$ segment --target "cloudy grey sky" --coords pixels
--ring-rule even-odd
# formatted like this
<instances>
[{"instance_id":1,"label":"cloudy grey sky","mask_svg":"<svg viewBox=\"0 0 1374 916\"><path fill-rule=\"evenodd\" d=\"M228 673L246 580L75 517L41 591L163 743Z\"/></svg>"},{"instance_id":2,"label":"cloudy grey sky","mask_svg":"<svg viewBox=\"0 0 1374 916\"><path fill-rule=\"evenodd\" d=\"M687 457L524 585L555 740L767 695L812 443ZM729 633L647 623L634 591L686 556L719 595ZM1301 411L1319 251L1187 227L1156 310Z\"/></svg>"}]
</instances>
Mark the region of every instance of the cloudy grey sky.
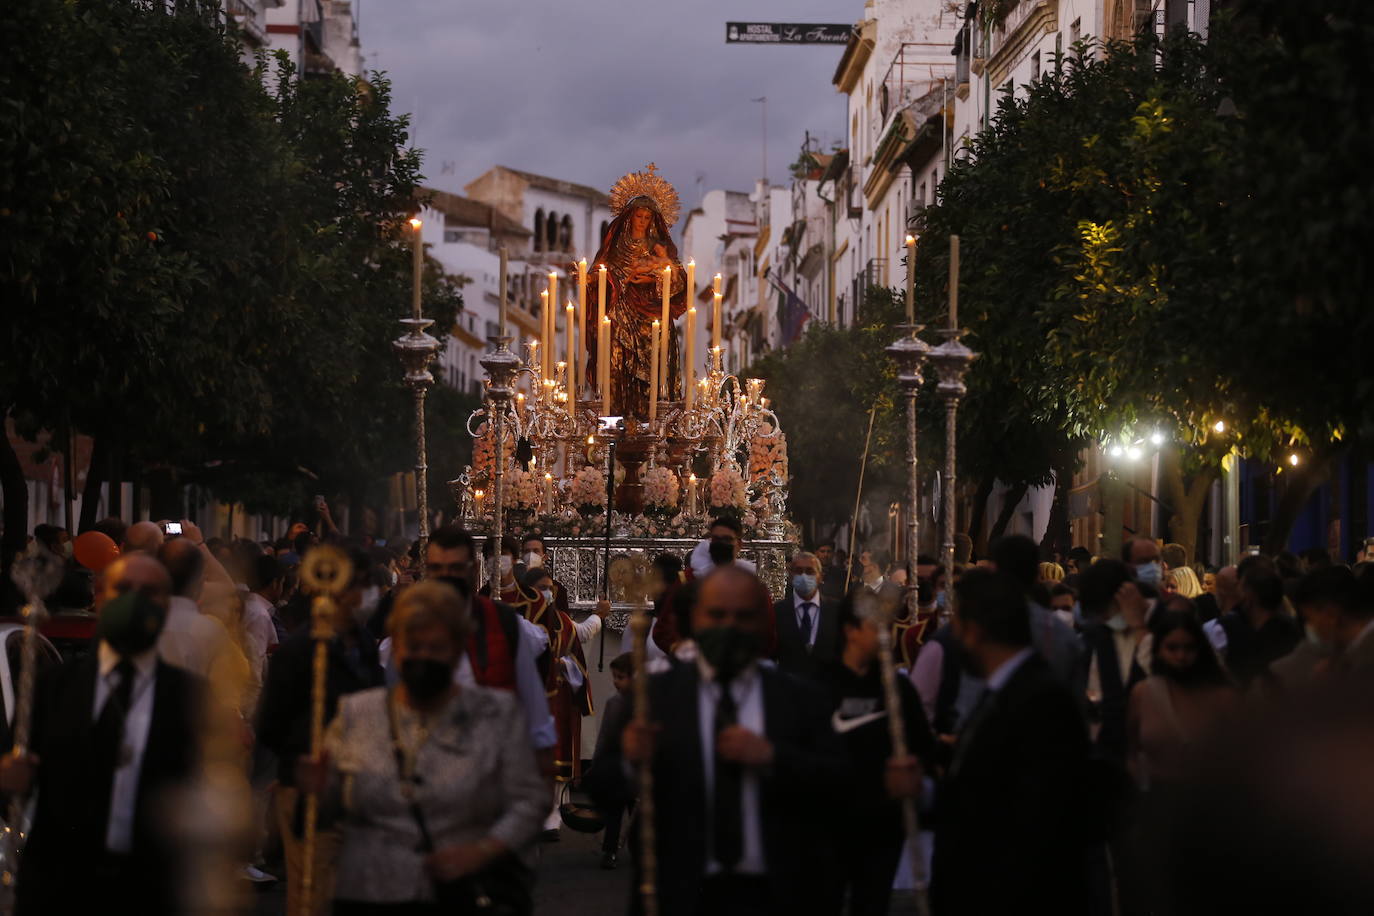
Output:
<instances>
[{"instance_id":1,"label":"cloudy grey sky","mask_svg":"<svg viewBox=\"0 0 1374 916\"><path fill-rule=\"evenodd\" d=\"M843 47L726 45L725 21L852 23L863 14L860 0L362 0L360 33L366 68L387 71L393 82L395 110L412 112L430 184L454 192L496 163L607 189L621 175L654 161L677 187L686 206L696 205L700 187L751 190L761 168L760 106L749 99L767 95L768 176L781 183L808 129L828 145L843 136L844 105L830 81Z\"/></svg>"}]
</instances>

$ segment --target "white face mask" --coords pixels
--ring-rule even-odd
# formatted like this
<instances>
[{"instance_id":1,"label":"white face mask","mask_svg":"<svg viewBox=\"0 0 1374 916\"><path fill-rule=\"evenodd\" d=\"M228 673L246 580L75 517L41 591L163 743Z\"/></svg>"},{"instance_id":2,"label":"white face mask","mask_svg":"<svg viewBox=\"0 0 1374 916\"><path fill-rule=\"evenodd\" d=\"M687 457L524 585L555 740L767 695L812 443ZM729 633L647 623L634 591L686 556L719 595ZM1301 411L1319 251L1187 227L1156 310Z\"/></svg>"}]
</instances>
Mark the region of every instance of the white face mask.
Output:
<instances>
[{"instance_id":1,"label":"white face mask","mask_svg":"<svg viewBox=\"0 0 1374 916\"><path fill-rule=\"evenodd\" d=\"M546 588L539 591L547 606L553 606L554 602L554 594L552 590Z\"/></svg>"},{"instance_id":2,"label":"white face mask","mask_svg":"<svg viewBox=\"0 0 1374 916\"><path fill-rule=\"evenodd\" d=\"M524 554L524 560L525 566L529 569L540 568L543 564L543 556L535 551L531 551Z\"/></svg>"},{"instance_id":3,"label":"white face mask","mask_svg":"<svg viewBox=\"0 0 1374 916\"><path fill-rule=\"evenodd\" d=\"M511 573L513 566L513 558L508 555L501 555L499 562L500 575L505 576Z\"/></svg>"}]
</instances>

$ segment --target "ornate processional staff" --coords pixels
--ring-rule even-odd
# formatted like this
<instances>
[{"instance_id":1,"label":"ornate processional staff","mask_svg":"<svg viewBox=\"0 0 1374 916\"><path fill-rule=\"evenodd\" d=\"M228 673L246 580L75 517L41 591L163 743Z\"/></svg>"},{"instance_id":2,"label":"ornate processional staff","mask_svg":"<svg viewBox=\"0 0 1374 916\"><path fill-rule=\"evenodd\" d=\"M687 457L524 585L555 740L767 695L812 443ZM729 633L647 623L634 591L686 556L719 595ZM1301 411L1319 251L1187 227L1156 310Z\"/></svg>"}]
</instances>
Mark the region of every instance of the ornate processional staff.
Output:
<instances>
[{"instance_id":1,"label":"ornate processional staff","mask_svg":"<svg viewBox=\"0 0 1374 916\"><path fill-rule=\"evenodd\" d=\"M332 546L315 547L306 557L301 568L301 582L315 594L311 615L311 634L314 645L311 692L310 757L317 761L322 753L326 699L328 644L332 637L337 609L336 599L348 588L353 576L352 564L346 554ZM306 796L304 817L301 912L301 916L313 916L314 873L318 811L318 794L311 793Z\"/></svg>"},{"instance_id":2,"label":"ornate processional staff","mask_svg":"<svg viewBox=\"0 0 1374 916\"><path fill-rule=\"evenodd\" d=\"M648 727L650 719L647 661L647 641L652 623L646 608L646 592L647 574L642 556L635 560L635 574L631 583L635 596L635 606L630 622L633 638L633 712L635 725L641 728ZM657 916L655 809L654 805L653 766L652 756L648 755L639 764L638 780L639 790L638 817L641 843L640 858L641 875L639 888L644 916Z\"/></svg>"}]
</instances>

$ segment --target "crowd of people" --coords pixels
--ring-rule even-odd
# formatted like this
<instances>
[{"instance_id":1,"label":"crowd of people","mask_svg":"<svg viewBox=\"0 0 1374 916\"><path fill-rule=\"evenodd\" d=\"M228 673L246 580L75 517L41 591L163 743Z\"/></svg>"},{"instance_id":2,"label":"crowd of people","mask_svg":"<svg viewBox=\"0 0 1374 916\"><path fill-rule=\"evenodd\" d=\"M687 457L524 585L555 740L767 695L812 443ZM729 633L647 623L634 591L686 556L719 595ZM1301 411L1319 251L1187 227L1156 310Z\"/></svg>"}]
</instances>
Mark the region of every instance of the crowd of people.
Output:
<instances>
[{"instance_id":1,"label":"crowd of people","mask_svg":"<svg viewBox=\"0 0 1374 916\"><path fill-rule=\"evenodd\" d=\"M205 894L172 808L211 762L207 722L234 722L232 766L248 809L229 861L245 881L285 881L289 913L530 913L538 844L559 840L563 824L602 832L600 866L613 870L629 857L629 910L641 913L647 886L662 914L887 914L896 890L926 894L937 916L1025 911L1093 915L1235 911L1370 912L1367 768L1374 744L1367 686L1374 677L1374 565L1339 565L1323 552L1246 558L1219 570L1192 568L1182 547L1133 537L1117 556L1046 557L1031 539L1008 535L953 570L922 556L910 572L865 549L849 564L828 544L789 557L784 592L772 595L748 558L740 523L718 517L690 554L654 556L648 582L650 625L641 657L627 628L611 661L613 695L594 698L584 645L601 634L612 605L604 596L579 619L539 534L493 541L447 525L406 550L338 533L325 508L315 529L300 524L278 542L206 540L195 524L103 521L77 538L43 525L31 545L66 565L49 605L92 624L89 641L68 640L62 662L41 669L28 745L0 759L0 793L31 804L15 894L18 913L193 912ZM347 554L352 574L321 628L300 565L322 541ZM313 683L323 661L323 746L312 746ZM582 745L583 718L600 712L595 747ZM922 831L909 836L903 810L917 812ZM630 699L640 677L648 708Z\"/></svg>"}]
</instances>

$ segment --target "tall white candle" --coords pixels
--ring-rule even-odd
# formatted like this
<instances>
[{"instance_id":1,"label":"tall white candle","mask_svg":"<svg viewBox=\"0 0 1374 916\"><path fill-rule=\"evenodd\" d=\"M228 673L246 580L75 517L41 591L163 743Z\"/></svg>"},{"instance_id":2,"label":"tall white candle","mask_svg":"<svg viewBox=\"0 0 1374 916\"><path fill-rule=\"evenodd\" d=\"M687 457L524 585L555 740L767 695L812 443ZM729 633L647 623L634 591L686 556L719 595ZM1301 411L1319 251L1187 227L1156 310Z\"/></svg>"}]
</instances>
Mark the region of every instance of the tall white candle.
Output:
<instances>
[{"instance_id":1,"label":"tall white candle","mask_svg":"<svg viewBox=\"0 0 1374 916\"><path fill-rule=\"evenodd\" d=\"M694 404L695 381L694 344L695 340L697 311L694 305L688 308L685 332L684 360L685 374L684 388L685 408L690 410Z\"/></svg>"},{"instance_id":2,"label":"tall white candle","mask_svg":"<svg viewBox=\"0 0 1374 916\"><path fill-rule=\"evenodd\" d=\"M542 349L540 367L541 376L548 378L551 355L549 320L550 307L549 290L541 291L541 312L540 316L541 326L540 341Z\"/></svg>"},{"instance_id":3,"label":"tall white candle","mask_svg":"<svg viewBox=\"0 0 1374 916\"><path fill-rule=\"evenodd\" d=\"M610 321L609 317L603 317L600 323L598 349L600 354L598 366L599 384L602 401L602 416L608 416L610 412Z\"/></svg>"},{"instance_id":4,"label":"tall white candle","mask_svg":"<svg viewBox=\"0 0 1374 916\"><path fill-rule=\"evenodd\" d=\"M412 264L413 282L412 295L412 318L417 319L421 317L422 274L423 256L422 219L413 218L408 222L413 230L412 249L413 260Z\"/></svg>"},{"instance_id":5,"label":"tall white candle","mask_svg":"<svg viewBox=\"0 0 1374 916\"><path fill-rule=\"evenodd\" d=\"M656 419L659 388L660 349L656 346L652 348L650 390L649 415L648 419L651 423ZM661 323L655 319L652 324L652 331L656 341L661 332Z\"/></svg>"},{"instance_id":6,"label":"tall white candle","mask_svg":"<svg viewBox=\"0 0 1374 916\"><path fill-rule=\"evenodd\" d=\"M713 297L712 347L718 350L721 346L722 308L722 297L720 293L716 292Z\"/></svg>"},{"instance_id":7,"label":"tall white candle","mask_svg":"<svg viewBox=\"0 0 1374 916\"><path fill-rule=\"evenodd\" d=\"M958 326L958 302L960 263L960 237L956 235L950 236L949 315L949 328L955 330Z\"/></svg>"},{"instance_id":8,"label":"tall white candle","mask_svg":"<svg viewBox=\"0 0 1374 916\"><path fill-rule=\"evenodd\" d=\"M576 342L578 349L575 354L570 354L570 360L575 367L574 380L575 378L574 396L584 383L585 377L586 331L587 287L587 262L585 257L578 262L578 292L576 306L577 331Z\"/></svg>"},{"instance_id":9,"label":"tall white candle","mask_svg":"<svg viewBox=\"0 0 1374 916\"><path fill-rule=\"evenodd\" d=\"M695 263L693 258L686 264L686 280L687 300L689 305L695 301Z\"/></svg>"},{"instance_id":10,"label":"tall white candle","mask_svg":"<svg viewBox=\"0 0 1374 916\"><path fill-rule=\"evenodd\" d=\"M662 350L657 377L660 381L665 398L669 395L671 388L667 376L669 364L669 335L671 331L670 310L670 305L672 278L672 269L669 265L663 269L662 290L662 313L661 322L658 326L659 332L655 337L657 344Z\"/></svg>"},{"instance_id":11,"label":"tall white candle","mask_svg":"<svg viewBox=\"0 0 1374 916\"><path fill-rule=\"evenodd\" d=\"M722 275L719 273L715 273L713 280L713 290L714 294L719 295L721 294L722 280Z\"/></svg>"},{"instance_id":12,"label":"tall white candle","mask_svg":"<svg viewBox=\"0 0 1374 916\"><path fill-rule=\"evenodd\" d=\"M565 307L568 372L566 382L570 402L575 406L576 402L576 338L575 305L570 301Z\"/></svg>"}]
</instances>

